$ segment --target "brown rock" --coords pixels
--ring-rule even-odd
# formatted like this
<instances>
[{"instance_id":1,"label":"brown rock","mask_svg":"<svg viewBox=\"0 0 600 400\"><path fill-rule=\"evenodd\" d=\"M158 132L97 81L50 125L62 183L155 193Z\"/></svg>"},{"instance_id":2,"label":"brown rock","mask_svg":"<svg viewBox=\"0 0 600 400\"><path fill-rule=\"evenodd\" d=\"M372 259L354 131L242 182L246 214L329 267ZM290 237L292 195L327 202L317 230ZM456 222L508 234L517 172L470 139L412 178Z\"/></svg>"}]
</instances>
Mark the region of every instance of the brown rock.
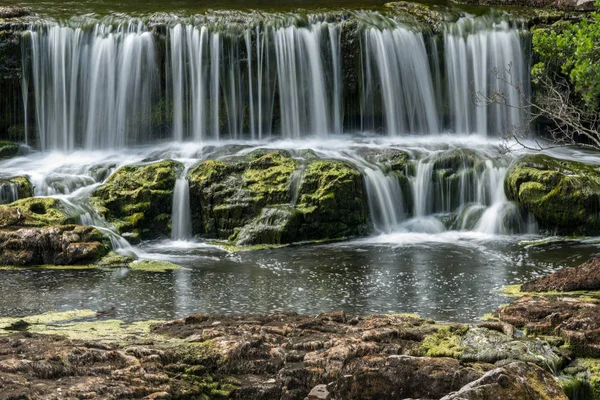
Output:
<instances>
[{"instance_id":1,"label":"brown rock","mask_svg":"<svg viewBox=\"0 0 600 400\"><path fill-rule=\"evenodd\" d=\"M327 385L323 384L322 384L315 386L309 393L306 399L307 400L327 400L331 399L329 391L327 389Z\"/></svg>"},{"instance_id":2,"label":"brown rock","mask_svg":"<svg viewBox=\"0 0 600 400\"><path fill-rule=\"evenodd\" d=\"M596 357L600 356L600 304L590 299L543 296L526 296L515 301L511 304L497 311L498 318L519 328L525 328L531 333L554 335L560 336L567 340L574 349L578 355Z\"/></svg>"},{"instance_id":3,"label":"brown rock","mask_svg":"<svg viewBox=\"0 0 600 400\"><path fill-rule=\"evenodd\" d=\"M445 396L440 400L465 400L500 399L541 400L567 400L557 378L536 365L529 363L515 362L490 371L480 378L466 385L457 392Z\"/></svg>"},{"instance_id":4,"label":"brown rock","mask_svg":"<svg viewBox=\"0 0 600 400\"><path fill-rule=\"evenodd\" d=\"M557 291L564 292L584 290L600 290L600 258L592 258L592 259L585 263L573 268L566 268L549 275L524 284L520 287L522 292L540 292Z\"/></svg>"}]
</instances>

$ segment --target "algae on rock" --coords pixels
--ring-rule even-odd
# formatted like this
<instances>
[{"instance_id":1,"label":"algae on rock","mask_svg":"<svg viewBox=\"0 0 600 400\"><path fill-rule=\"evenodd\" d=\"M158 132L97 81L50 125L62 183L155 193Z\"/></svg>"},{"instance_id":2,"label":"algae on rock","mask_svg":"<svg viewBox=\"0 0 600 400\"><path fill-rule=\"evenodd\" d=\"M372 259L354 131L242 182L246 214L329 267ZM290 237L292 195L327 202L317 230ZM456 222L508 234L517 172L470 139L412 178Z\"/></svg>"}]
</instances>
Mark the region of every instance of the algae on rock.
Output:
<instances>
[{"instance_id":1,"label":"algae on rock","mask_svg":"<svg viewBox=\"0 0 600 400\"><path fill-rule=\"evenodd\" d=\"M183 165L172 160L164 160L159 162L148 164L125 166L114 172L102 186L97 189L93 200L99 213L116 226L120 233L127 233L131 236L143 239L150 239L162 236L169 236L171 228L172 201L175 182L179 174L183 169Z\"/></svg>"},{"instance_id":2,"label":"algae on rock","mask_svg":"<svg viewBox=\"0 0 600 400\"><path fill-rule=\"evenodd\" d=\"M555 231L560 234L573 234L594 235L600 233L600 167L591 166L579 162L557 159L541 154L525 156L519 160L512 166L507 174L505 182L505 190L509 199L517 202L523 212L531 213L535 217L541 228L551 232Z\"/></svg>"}]
</instances>

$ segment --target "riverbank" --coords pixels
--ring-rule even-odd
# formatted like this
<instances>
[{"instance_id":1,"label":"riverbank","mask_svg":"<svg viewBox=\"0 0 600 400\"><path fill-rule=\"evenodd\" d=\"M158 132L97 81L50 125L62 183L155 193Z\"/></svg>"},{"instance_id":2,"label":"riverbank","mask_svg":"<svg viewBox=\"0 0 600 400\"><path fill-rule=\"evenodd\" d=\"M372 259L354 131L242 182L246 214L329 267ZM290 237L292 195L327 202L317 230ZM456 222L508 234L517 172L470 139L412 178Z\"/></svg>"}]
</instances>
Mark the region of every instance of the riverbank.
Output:
<instances>
[{"instance_id":1,"label":"riverbank","mask_svg":"<svg viewBox=\"0 0 600 400\"><path fill-rule=\"evenodd\" d=\"M398 398L443 399L509 398L546 399L581 398L597 399L600 393L598 348L600 341L599 287L585 292L551 292L529 293L488 316L489 320L476 324L442 323L410 314L352 316L340 311L313 316L285 313L258 316L248 315L224 316L193 314L181 319L163 322L150 321L125 324L114 319L114 310L53 313L33 317L0 319L0 399L108 398L189 399L196 398L317 399L394 399ZM582 266L586 270L600 267L597 261ZM567 274L563 271L558 273L563 283ZM572 279L577 279L577 269L573 269Z\"/></svg>"}]
</instances>

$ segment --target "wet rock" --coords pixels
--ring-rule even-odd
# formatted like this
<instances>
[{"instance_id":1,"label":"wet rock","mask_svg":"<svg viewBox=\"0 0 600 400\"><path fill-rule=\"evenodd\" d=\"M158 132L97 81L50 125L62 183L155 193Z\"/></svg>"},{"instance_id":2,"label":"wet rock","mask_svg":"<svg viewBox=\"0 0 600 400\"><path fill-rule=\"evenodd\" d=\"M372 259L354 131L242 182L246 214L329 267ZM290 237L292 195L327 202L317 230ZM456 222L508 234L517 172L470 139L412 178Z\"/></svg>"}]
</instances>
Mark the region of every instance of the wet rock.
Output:
<instances>
[{"instance_id":1,"label":"wet rock","mask_svg":"<svg viewBox=\"0 0 600 400\"><path fill-rule=\"evenodd\" d=\"M30 15L30 12L26 8L14 6L0 6L0 18L16 18L25 16Z\"/></svg>"},{"instance_id":2,"label":"wet rock","mask_svg":"<svg viewBox=\"0 0 600 400\"><path fill-rule=\"evenodd\" d=\"M56 265L69 265L93 263L108 253L110 246L109 241L96 229L92 227L73 225L39 228L25 228L8 231L0 231L0 265L14 265L18 266L51 264Z\"/></svg>"},{"instance_id":3,"label":"wet rock","mask_svg":"<svg viewBox=\"0 0 600 400\"><path fill-rule=\"evenodd\" d=\"M17 155L21 146L17 143L15 143L7 141L0 141L0 159L5 159L13 157ZM0 8L0 12L1 14L1 10Z\"/></svg>"},{"instance_id":4,"label":"wet rock","mask_svg":"<svg viewBox=\"0 0 600 400\"><path fill-rule=\"evenodd\" d=\"M7 205L0 205L0 228L33 227L39 227L51 225L62 225L76 222L76 217L69 215L64 205L59 199L49 198L28 198L19 200Z\"/></svg>"},{"instance_id":5,"label":"wet rock","mask_svg":"<svg viewBox=\"0 0 600 400\"><path fill-rule=\"evenodd\" d=\"M0 179L0 204L8 204L19 199L32 197L34 193L34 189L28 177L24 176L18 176L4 179Z\"/></svg>"},{"instance_id":6,"label":"wet rock","mask_svg":"<svg viewBox=\"0 0 600 400\"><path fill-rule=\"evenodd\" d=\"M534 216L542 229L568 235L577 234L592 235L600 233L600 218L597 211L600 200L600 169L578 162L555 159L545 155L538 154L524 157L514 164L507 174L505 182L505 190L509 199L517 202L521 210Z\"/></svg>"},{"instance_id":7,"label":"wet rock","mask_svg":"<svg viewBox=\"0 0 600 400\"><path fill-rule=\"evenodd\" d=\"M454 3L465 4L471 4L505 6L517 6L541 8L554 8L565 11L591 11L595 9L594 5L595 1L591 0L453 0Z\"/></svg>"},{"instance_id":8,"label":"wet rock","mask_svg":"<svg viewBox=\"0 0 600 400\"><path fill-rule=\"evenodd\" d=\"M488 372L480 378L466 385L456 392L442 398L442 400L469 400L492 399L512 399L535 400L567 400L557 378L543 369L533 364L520 362L514 362Z\"/></svg>"},{"instance_id":9,"label":"wet rock","mask_svg":"<svg viewBox=\"0 0 600 400\"><path fill-rule=\"evenodd\" d=\"M289 203L290 199L289 187L291 176L297 165L296 161L285 152L272 151L265 154L263 151L254 151L245 156L205 161L189 172L190 194L194 231L220 239L226 239L260 215L264 206Z\"/></svg>"},{"instance_id":10,"label":"wet rock","mask_svg":"<svg viewBox=\"0 0 600 400\"><path fill-rule=\"evenodd\" d=\"M331 399L330 394L327 388L327 385L323 384L315 386L315 387L311 390L306 398L306 400L327 400Z\"/></svg>"},{"instance_id":11,"label":"wet rock","mask_svg":"<svg viewBox=\"0 0 600 400\"><path fill-rule=\"evenodd\" d=\"M348 164L340 161L310 160L299 176L300 182L294 194L294 175L299 163L285 151L272 151L256 150L247 155L203 162L189 173L191 202L194 231L213 238L227 239L238 245L281 244L310 240L335 239L362 234L367 230L365 208L366 203L361 174Z\"/></svg>"},{"instance_id":12,"label":"wet rock","mask_svg":"<svg viewBox=\"0 0 600 400\"><path fill-rule=\"evenodd\" d=\"M404 13L413 16L419 21L429 24L440 24L444 19L442 14L426 4L415 3L404 1L396 1L394 2L386 3L385 6L386 7L400 13Z\"/></svg>"},{"instance_id":13,"label":"wet rock","mask_svg":"<svg viewBox=\"0 0 600 400\"><path fill-rule=\"evenodd\" d=\"M180 163L170 160L165 160L156 163L126 166L117 170L94 194L96 209L118 228L119 232L133 234L135 238L149 239L170 235L173 194L175 182L183 167Z\"/></svg>"},{"instance_id":14,"label":"wet rock","mask_svg":"<svg viewBox=\"0 0 600 400\"><path fill-rule=\"evenodd\" d=\"M524 284L520 287L522 292L540 292L557 291L561 292L595 290L600 291L600 258L593 258L585 263L573 268L568 268L560 270L554 273Z\"/></svg>"},{"instance_id":15,"label":"wet rock","mask_svg":"<svg viewBox=\"0 0 600 400\"><path fill-rule=\"evenodd\" d=\"M529 334L554 335L564 338L576 355L583 356L600 357L600 305L597 299L545 296L526 296L495 312L499 319L520 328L525 328Z\"/></svg>"}]
</instances>

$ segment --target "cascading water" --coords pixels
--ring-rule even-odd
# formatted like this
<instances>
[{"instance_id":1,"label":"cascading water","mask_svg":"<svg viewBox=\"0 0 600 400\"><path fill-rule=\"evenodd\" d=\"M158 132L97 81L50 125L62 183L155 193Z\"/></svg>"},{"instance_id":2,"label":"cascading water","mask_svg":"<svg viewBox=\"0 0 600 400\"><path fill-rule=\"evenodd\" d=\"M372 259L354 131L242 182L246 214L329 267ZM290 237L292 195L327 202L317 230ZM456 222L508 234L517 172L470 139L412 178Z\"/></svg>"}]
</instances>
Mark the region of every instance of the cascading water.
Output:
<instances>
[{"instance_id":1,"label":"cascading water","mask_svg":"<svg viewBox=\"0 0 600 400\"><path fill-rule=\"evenodd\" d=\"M9 182L2 182L0 185L0 204L7 204L15 201L19 199L18 189L15 183Z\"/></svg>"},{"instance_id":2,"label":"cascading water","mask_svg":"<svg viewBox=\"0 0 600 400\"><path fill-rule=\"evenodd\" d=\"M39 147L43 149L113 149L128 145L143 144L165 138L175 140L264 139L274 135L287 139L355 132L384 132L389 136L413 134L434 134L446 131L495 135L502 134L521 120L518 111L500 107L477 107L472 100L472 91L503 91L513 102L517 93L490 73L495 68L503 72L510 64L513 81L526 82L528 69L519 30L506 22L467 18L445 25L442 36L411 28L375 13L361 15L357 33L346 32L344 22L351 14L328 19L322 16L301 17L294 14L272 17L246 17L246 23L219 24L208 18L166 21L166 34L161 35L140 22L87 24L76 27L56 24L33 26L24 42L23 87L32 87L32 101L26 102L26 111L34 114ZM348 48L343 39L344 35L355 34L360 47Z\"/></svg>"},{"instance_id":3,"label":"cascading water","mask_svg":"<svg viewBox=\"0 0 600 400\"><path fill-rule=\"evenodd\" d=\"M187 167L176 181L173 194L173 204L172 227L172 231L171 236L172 240L186 241L192 238L191 213L189 190L189 182L187 178Z\"/></svg>"}]
</instances>

